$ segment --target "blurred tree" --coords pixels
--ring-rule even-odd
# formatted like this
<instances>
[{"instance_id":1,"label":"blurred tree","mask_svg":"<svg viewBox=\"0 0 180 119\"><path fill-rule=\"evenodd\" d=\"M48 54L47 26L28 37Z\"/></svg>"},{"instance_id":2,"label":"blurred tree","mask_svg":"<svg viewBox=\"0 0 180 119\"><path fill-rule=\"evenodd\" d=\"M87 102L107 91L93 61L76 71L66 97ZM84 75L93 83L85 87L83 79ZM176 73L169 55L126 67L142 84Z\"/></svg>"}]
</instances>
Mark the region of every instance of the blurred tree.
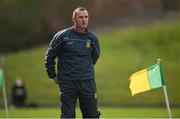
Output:
<instances>
[{"instance_id":1,"label":"blurred tree","mask_svg":"<svg viewBox=\"0 0 180 119\"><path fill-rule=\"evenodd\" d=\"M48 43L51 36L52 38L52 32L56 32L61 29L71 24L71 16L68 14L72 14L72 12L75 8L80 6L81 4L85 7L90 8L89 5L90 7L91 0L82 0L76 1L68 0L70 1L62 0L40 0L36 1L28 0L20 0L16 1L12 0L1 0L0 3L0 52L15 51L23 48L27 48L35 46L48 41Z\"/></svg>"},{"instance_id":2,"label":"blurred tree","mask_svg":"<svg viewBox=\"0 0 180 119\"><path fill-rule=\"evenodd\" d=\"M180 0L161 0L162 5L162 9L166 11L173 10L179 10L180 8Z\"/></svg>"},{"instance_id":3,"label":"blurred tree","mask_svg":"<svg viewBox=\"0 0 180 119\"><path fill-rule=\"evenodd\" d=\"M43 16L42 11L42 9L38 7L41 5L42 5L40 0L36 2L29 0L25 0L27 1L21 0L16 1L12 0L1 0L0 3L0 26L1 24L0 31L0 37L1 45L0 43L1 52L4 52L10 50L12 51L17 50L20 48L25 48L30 47L39 43L41 38L42 40L44 37L42 33L44 32ZM34 40L37 43L35 44L34 45Z\"/></svg>"},{"instance_id":4,"label":"blurred tree","mask_svg":"<svg viewBox=\"0 0 180 119\"><path fill-rule=\"evenodd\" d=\"M169 10L173 9L175 10L179 9L180 4L180 0L77 0L40 0L36 1L30 0L0 0L0 53L5 52L14 51L25 48L29 48L49 41L54 34L56 32L64 28L68 27L72 25L71 21L72 13L74 9L80 6L85 7L88 9L90 16L90 26L112 24L116 21L123 19L126 21L128 19L135 18L144 17L148 18L157 13L162 9L161 6L165 10Z\"/></svg>"}]
</instances>

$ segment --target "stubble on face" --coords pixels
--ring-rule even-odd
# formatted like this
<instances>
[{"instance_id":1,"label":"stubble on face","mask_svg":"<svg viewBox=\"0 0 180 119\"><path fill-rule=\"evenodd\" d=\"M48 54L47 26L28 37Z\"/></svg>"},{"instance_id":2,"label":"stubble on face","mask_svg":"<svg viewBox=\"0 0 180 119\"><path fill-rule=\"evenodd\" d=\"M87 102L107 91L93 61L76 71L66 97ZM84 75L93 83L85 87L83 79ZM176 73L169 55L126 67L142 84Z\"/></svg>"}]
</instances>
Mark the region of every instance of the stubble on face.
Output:
<instances>
[{"instance_id":1,"label":"stubble on face","mask_svg":"<svg viewBox=\"0 0 180 119\"><path fill-rule=\"evenodd\" d=\"M88 25L89 16L87 10L82 10L84 11L78 11L73 19L74 25L76 29L82 31L86 29Z\"/></svg>"}]
</instances>

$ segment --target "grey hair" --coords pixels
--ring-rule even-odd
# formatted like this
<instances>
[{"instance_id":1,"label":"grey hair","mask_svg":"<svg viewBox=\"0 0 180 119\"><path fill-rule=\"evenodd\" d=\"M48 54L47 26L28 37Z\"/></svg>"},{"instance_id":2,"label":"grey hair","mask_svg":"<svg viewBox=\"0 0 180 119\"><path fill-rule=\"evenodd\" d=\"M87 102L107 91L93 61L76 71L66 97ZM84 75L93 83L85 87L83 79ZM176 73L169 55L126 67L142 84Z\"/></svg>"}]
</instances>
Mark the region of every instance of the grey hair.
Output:
<instances>
[{"instance_id":1,"label":"grey hair","mask_svg":"<svg viewBox=\"0 0 180 119\"><path fill-rule=\"evenodd\" d=\"M86 8L82 7L80 7L76 8L73 12L73 18L75 18L75 17L77 13L77 12L86 10L87 12Z\"/></svg>"}]
</instances>

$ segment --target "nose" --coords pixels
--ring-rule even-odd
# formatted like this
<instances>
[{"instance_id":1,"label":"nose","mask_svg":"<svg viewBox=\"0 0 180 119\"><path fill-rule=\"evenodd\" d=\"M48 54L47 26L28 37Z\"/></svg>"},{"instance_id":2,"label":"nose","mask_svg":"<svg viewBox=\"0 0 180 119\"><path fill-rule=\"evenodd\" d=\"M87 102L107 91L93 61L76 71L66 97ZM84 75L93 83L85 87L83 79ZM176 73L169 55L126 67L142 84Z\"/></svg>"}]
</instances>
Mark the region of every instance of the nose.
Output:
<instances>
[{"instance_id":1,"label":"nose","mask_svg":"<svg viewBox=\"0 0 180 119\"><path fill-rule=\"evenodd\" d=\"M86 19L86 17L82 17L84 18L81 20L85 21Z\"/></svg>"}]
</instances>

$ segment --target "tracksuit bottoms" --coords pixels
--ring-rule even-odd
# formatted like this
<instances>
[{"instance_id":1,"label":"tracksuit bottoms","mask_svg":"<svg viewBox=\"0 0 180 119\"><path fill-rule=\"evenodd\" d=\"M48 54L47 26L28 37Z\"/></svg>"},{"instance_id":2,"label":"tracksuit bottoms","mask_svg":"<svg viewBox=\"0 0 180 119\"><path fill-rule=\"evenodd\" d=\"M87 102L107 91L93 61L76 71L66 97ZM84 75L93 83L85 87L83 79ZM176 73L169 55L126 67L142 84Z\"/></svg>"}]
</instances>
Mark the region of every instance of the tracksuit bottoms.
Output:
<instances>
[{"instance_id":1,"label":"tracksuit bottoms","mask_svg":"<svg viewBox=\"0 0 180 119\"><path fill-rule=\"evenodd\" d=\"M59 80L60 95L61 105L61 118L75 118L75 111L77 99L79 99L80 108L82 113L83 118L98 118L100 117L100 113L97 109L97 96L96 85L94 80L80 80L76 81L72 80Z\"/></svg>"}]
</instances>

